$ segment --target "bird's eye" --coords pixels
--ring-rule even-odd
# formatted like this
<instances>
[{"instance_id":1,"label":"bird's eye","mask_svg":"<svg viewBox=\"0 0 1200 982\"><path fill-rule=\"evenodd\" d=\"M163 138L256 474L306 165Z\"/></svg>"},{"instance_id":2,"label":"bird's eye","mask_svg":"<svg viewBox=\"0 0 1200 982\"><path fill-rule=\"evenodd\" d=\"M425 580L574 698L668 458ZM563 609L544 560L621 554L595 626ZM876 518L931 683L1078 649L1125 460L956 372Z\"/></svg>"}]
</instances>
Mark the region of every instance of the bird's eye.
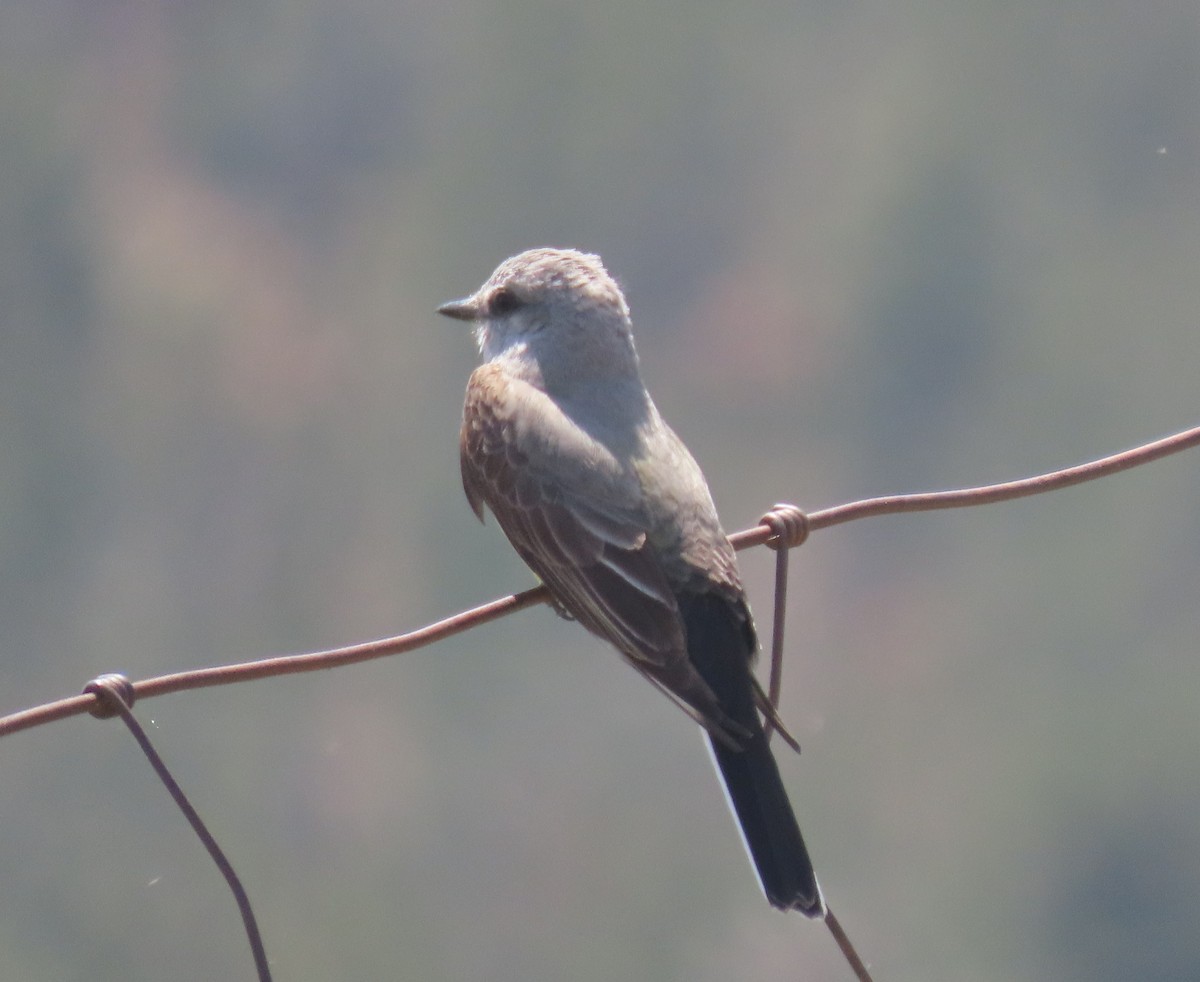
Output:
<instances>
[{"instance_id":1,"label":"bird's eye","mask_svg":"<svg viewBox=\"0 0 1200 982\"><path fill-rule=\"evenodd\" d=\"M491 295L488 305L489 314L493 316L505 316L513 312L524 304L519 297L507 288L500 288Z\"/></svg>"}]
</instances>

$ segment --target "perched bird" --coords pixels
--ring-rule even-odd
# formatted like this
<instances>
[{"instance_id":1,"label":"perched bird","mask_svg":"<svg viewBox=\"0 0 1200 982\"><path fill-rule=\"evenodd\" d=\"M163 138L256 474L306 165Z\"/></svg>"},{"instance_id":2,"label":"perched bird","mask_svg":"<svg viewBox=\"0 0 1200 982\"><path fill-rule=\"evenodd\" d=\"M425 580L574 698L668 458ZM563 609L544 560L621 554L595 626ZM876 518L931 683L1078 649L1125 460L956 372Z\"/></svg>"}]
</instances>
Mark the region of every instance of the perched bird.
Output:
<instances>
[{"instance_id":1,"label":"perched bird","mask_svg":"<svg viewBox=\"0 0 1200 982\"><path fill-rule=\"evenodd\" d=\"M822 918L825 903L758 713L761 693L750 671L758 643L733 550L722 529L705 479L689 451L662 419L641 380L627 301L596 255L547 248L528 251L506 260L473 295L438 308L443 315L474 324L483 362L468 382L461 434L461 475L469 504L482 520L486 504L513 546L548 589L557 610L615 646L631 665L683 707L704 729L761 888L772 905Z\"/></svg>"}]
</instances>

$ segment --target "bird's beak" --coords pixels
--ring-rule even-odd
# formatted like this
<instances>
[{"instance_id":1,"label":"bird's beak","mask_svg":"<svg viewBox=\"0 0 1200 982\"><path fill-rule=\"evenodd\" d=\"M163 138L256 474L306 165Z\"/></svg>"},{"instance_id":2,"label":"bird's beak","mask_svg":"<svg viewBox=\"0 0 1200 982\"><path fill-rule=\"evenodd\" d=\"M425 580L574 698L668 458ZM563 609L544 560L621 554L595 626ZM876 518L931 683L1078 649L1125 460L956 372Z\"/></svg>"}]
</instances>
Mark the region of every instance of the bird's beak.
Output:
<instances>
[{"instance_id":1,"label":"bird's beak","mask_svg":"<svg viewBox=\"0 0 1200 982\"><path fill-rule=\"evenodd\" d=\"M437 308L437 312L443 315L460 321L473 322L479 319L479 308L473 296L446 303Z\"/></svg>"}]
</instances>

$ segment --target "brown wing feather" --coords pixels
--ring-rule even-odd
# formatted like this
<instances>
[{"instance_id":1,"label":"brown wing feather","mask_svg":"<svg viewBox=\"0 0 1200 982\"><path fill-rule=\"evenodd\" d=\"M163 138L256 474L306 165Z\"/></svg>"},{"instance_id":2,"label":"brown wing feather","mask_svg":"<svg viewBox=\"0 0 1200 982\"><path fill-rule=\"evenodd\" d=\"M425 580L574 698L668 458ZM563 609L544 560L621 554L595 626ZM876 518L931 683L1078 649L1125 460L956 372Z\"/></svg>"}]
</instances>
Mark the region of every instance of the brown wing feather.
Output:
<instances>
[{"instance_id":1,"label":"brown wing feather","mask_svg":"<svg viewBox=\"0 0 1200 982\"><path fill-rule=\"evenodd\" d=\"M535 391L513 391L517 384L486 365L474 374L468 389L461 440L461 460L464 489L473 510L481 517L486 504L517 551L552 592L558 605L586 627L610 642L630 658L654 664L682 656L685 645L674 595L663 571L647 545L633 490L625 494L629 501L607 501L604 506L572 492L555 473L551 460L530 458L533 447L523 448L512 420L514 401Z\"/></svg>"}]
</instances>

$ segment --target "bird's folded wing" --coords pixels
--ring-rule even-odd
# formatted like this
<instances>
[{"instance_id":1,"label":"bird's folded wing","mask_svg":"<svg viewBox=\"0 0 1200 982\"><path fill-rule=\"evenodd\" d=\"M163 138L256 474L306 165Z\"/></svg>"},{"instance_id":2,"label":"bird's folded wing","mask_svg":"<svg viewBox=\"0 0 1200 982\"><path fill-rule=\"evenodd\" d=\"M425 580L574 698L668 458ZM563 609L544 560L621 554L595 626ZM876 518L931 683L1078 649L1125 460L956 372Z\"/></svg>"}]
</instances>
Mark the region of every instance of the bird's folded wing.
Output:
<instances>
[{"instance_id":1,"label":"bird's folded wing","mask_svg":"<svg viewBox=\"0 0 1200 982\"><path fill-rule=\"evenodd\" d=\"M660 666L686 657L683 631L674 594L654 550L647 542L645 516L637 481L603 446L574 424L540 391L505 376L493 366L485 366L474 373L468 388L461 439L462 476L467 497L479 517L486 504L520 555L550 589L559 607L637 662Z\"/></svg>"}]
</instances>

